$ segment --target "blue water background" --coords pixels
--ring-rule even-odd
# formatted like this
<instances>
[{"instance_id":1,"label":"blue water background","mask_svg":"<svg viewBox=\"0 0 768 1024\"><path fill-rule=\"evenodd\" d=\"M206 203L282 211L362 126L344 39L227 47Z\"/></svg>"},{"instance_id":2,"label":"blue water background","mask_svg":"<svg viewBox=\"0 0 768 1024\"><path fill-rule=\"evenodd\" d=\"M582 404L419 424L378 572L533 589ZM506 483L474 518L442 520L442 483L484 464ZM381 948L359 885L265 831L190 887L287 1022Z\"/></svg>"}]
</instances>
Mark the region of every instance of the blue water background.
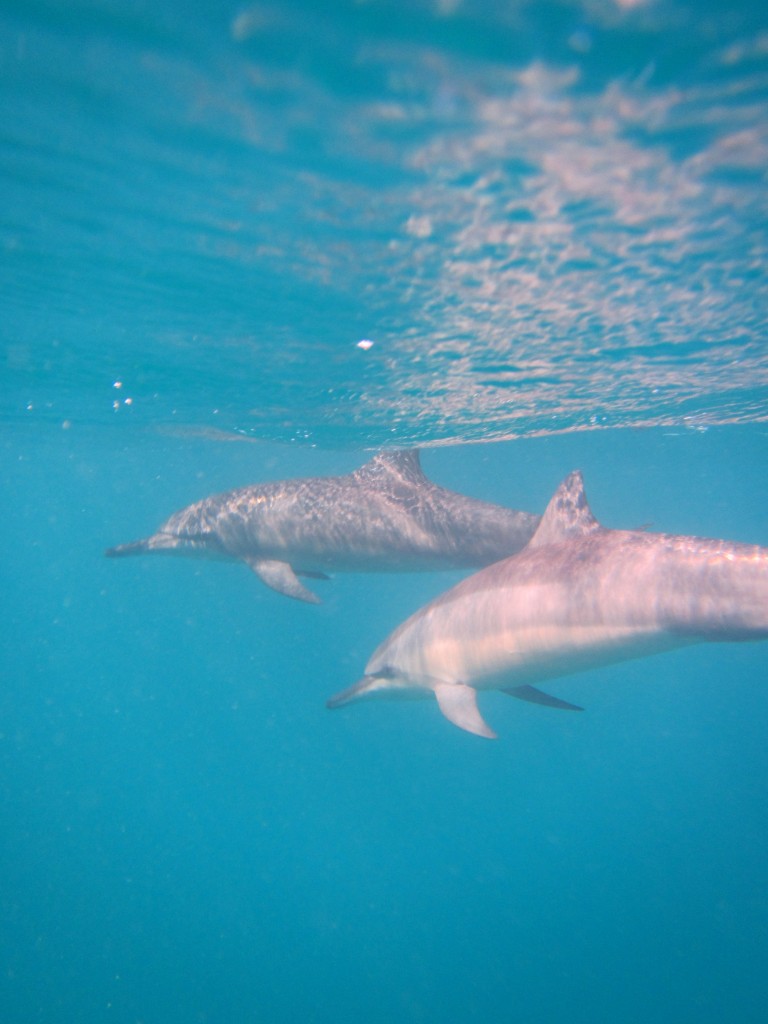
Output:
<instances>
[{"instance_id":1,"label":"blue water background","mask_svg":"<svg viewBox=\"0 0 768 1024\"><path fill-rule=\"evenodd\" d=\"M172 511L207 494L262 480L351 471L381 445L422 445L424 470L441 485L514 507L540 512L567 471L582 468L594 513L605 523L768 544L767 314L768 18L756 4L483 3L189 5L37 1L0 9L1 474L0 741L0 1022L190 1024L368 1021L763 1024L768 1004L768 676L765 644L704 645L561 680L550 690L587 708L575 716L485 693L480 709L501 738L489 743L450 726L432 701L361 704L328 712L324 699L358 679L373 648L410 613L452 583L458 575L341 575L313 583L324 604L312 608L270 592L243 565L175 559L105 560L105 547L148 534Z\"/></svg>"},{"instance_id":2,"label":"blue water background","mask_svg":"<svg viewBox=\"0 0 768 1024\"><path fill-rule=\"evenodd\" d=\"M357 679L371 651L406 615L447 586L453 576L339 576L322 587L323 606L304 606L266 590L244 566L168 559L115 562L100 557L104 546L148 531L170 510L209 491L284 474L351 469L355 457L258 445L151 439L116 445L114 435L73 428L55 435L21 431L2 445L5 500L14 513L3 531L2 851L4 1020L228 1021L375 1020L762 1021L766 998L768 774L765 646L756 644L697 647L564 680L550 689L588 709L576 717L487 693L479 703L501 739L485 742L451 727L432 702L370 703L329 712L323 700ZM527 508L541 508L560 477L577 464L584 469L594 510L607 525L635 525L766 542L766 433L737 427L669 436L660 431L575 436L428 452L424 467L441 484Z\"/></svg>"}]
</instances>

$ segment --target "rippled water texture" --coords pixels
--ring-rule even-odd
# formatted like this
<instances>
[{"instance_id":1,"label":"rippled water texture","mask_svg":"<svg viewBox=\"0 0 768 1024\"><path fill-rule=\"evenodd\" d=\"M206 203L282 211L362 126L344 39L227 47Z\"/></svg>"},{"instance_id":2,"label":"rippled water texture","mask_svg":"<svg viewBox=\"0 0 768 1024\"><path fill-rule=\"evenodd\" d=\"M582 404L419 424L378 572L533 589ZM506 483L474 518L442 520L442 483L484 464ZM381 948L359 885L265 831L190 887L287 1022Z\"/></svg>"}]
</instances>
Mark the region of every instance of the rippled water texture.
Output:
<instances>
[{"instance_id":1,"label":"rippled water texture","mask_svg":"<svg viewBox=\"0 0 768 1024\"><path fill-rule=\"evenodd\" d=\"M609 2L513 4L473 2L197 5L128 3L41 2L4 5L0 18L0 110L4 318L2 398L6 416L165 423L338 445L501 437L604 426L670 423L694 425L765 419L768 370L765 356L768 129L768 19L760 5Z\"/></svg>"}]
</instances>

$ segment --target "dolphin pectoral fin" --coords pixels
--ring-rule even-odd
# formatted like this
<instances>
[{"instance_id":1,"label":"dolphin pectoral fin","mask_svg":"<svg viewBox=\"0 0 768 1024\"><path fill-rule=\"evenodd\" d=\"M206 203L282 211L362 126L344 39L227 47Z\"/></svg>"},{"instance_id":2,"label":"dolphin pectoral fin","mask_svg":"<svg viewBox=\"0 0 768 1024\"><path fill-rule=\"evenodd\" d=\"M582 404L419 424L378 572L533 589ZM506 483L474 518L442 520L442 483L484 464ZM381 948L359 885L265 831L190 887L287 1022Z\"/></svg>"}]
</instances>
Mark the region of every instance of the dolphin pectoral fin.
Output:
<instances>
[{"instance_id":1,"label":"dolphin pectoral fin","mask_svg":"<svg viewBox=\"0 0 768 1024\"><path fill-rule=\"evenodd\" d=\"M321 600L300 582L289 564L281 561L268 559L247 558L245 560L254 573L270 588L287 596L310 603L319 604Z\"/></svg>"},{"instance_id":2,"label":"dolphin pectoral fin","mask_svg":"<svg viewBox=\"0 0 768 1024\"><path fill-rule=\"evenodd\" d=\"M497 738L496 734L487 724L480 715L476 700L476 691L471 687L465 684L437 683L434 687L434 693L441 711L446 718L460 728L476 735L491 739Z\"/></svg>"},{"instance_id":3,"label":"dolphin pectoral fin","mask_svg":"<svg viewBox=\"0 0 768 1024\"><path fill-rule=\"evenodd\" d=\"M519 699L544 706L565 710L574 711L584 711L582 707L570 703L555 697L540 690L530 685L522 685L513 687L504 688L500 691Z\"/></svg>"}]
</instances>

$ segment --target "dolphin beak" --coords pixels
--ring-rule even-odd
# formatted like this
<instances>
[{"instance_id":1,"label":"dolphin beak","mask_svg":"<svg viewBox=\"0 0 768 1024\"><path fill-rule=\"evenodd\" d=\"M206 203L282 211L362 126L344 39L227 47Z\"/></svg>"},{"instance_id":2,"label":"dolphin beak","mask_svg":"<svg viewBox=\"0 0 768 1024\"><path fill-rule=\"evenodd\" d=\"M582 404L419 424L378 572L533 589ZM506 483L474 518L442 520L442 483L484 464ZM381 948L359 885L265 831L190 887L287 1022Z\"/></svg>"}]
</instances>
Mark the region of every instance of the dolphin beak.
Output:
<instances>
[{"instance_id":1,"label":"dolphin beak","mask_svg":"<svg viewBox=\"0 0 768 1024\"><path fill-rule=\"evenodd\" d=\"M373 676L365 676L353 685L329 698L326 702L326 707L332 709L340 707L355 700L382 688L382 682L380 678Z\"/></svg>"},{"instance_id":2,"label":"dolphin beak","mask_svg":"<svg viewBox=\"0 0 768 1024\"><path fill-rule=\"evenodd\" d=\"M147 539L144 539L108 548L105 552L106 557L121 557L145 553L149 548L149 543Z\"/></svg>"},{"instance_id":3,"label":"dolphin beak","mask_svg":"<svg viewBox=\"0 0 768 1024\"><path fill-rule=\"evenodd\" d=\"M155 551L162 551L175 549L183 546L183 542L177 537L171 534L157 533L151 537L112 547L105 551L106 557L121 557L137 555Z\"/></svg>"}]
</instances>

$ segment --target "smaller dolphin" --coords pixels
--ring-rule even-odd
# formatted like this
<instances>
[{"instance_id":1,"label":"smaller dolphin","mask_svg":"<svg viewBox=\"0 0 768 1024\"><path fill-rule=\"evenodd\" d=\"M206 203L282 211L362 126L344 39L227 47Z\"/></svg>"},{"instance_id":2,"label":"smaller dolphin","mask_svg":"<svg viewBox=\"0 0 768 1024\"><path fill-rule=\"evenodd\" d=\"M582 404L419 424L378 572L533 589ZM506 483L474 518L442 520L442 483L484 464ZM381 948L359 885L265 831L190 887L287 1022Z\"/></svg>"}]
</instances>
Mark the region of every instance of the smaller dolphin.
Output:
<instances>
[{"instance_id":1,"label":"smaller dolphin","mask_svg":"<svg viewBox=\"0 0 768 1024\"><path fill-rule=\"evenodd\" d=\"M294 479L254 485L206 498L175 513L151 537L108 549L106 556L117 557L155 552L243 560L266 585L287 596L318 604L320 599L299 581L298 576L325 578L332 571L422 571L481 567L521 549L532 536L541 518L464 496L433 484L421 471L418 450L381 453L353 473L344 476Z\"/></svg>"},{"instance_id":2,"label":"smaller dolphin","mask_svg":"<svg viewBox=\"0 0 768 1024\"><path fill-rule=\"evenodd\" d=\"M768 548L682 536L606 529L597 522L588 505L580 472L573 472L556 491L533 538L523 551L472 575L418 611L390 635L373 653L361 681L327 701L332 708L369 696L435 696L442 713L458 727L487 738L496 738L481 716L476 703L477 690L496 689L525 700L570 710L582 709L541 692L533 685L550 679L699 642L768 639Z\"/></svg>"}]
</instances>

